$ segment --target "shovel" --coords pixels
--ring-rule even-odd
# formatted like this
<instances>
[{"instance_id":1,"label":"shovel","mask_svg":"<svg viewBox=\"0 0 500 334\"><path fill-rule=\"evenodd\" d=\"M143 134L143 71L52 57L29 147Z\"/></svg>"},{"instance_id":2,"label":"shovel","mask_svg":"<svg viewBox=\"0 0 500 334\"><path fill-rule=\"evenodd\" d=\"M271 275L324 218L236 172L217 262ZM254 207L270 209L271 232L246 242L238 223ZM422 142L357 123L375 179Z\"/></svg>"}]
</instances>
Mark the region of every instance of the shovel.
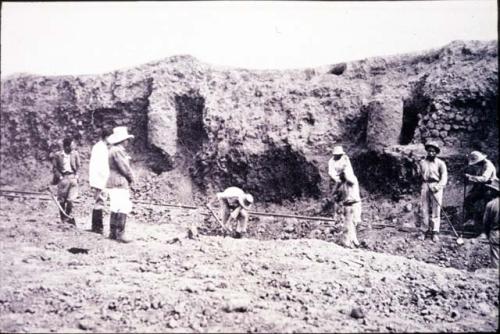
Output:
<instances>
[{"instance_id":1,"label":"shovel","mask_svg":"<svg viewBox=\"0 0 500 334\"><path fill-rule=\"evenodd\" d=\"M47 187L46 190L50 195L50 196L57 206L60 212L66 217L70 219L70 221L71 221L75 222L74 226L75 225L76 226L76 221L75 221L74 217L71 216L66 213L64 209L60 206L60 204L54 194L51 192L50 187Z\"/></svg>"},{"instance_id":2,"label":"shovel","mask_svg":"<svg viewBox=\"0 0 500 334\"><path fill-rule=\"evenodd\" d=\"M206 203L206 207L207 207L209 211L222 228L224 232L224 236L226 236L226 232L227 233L229 232L226 226L224 225L213 211L211 207L207 204Z\"/></svg>"},{"instance_id":3,"label":"shovel","mask_svg":"<svg viewBox=\"0 0 500 334\"><path fill-rule=\"evenodd\" d=\"M461 236L459 236L454 227L449 217L444 209L442 208L434 194L430 188L429 184L427 183L426 183L428 188L431 193L432 197L440 209L443 213L447 221L451 227L454 234L457 239L456 238L456 243L459 245L463 245L464 243L464 241Z\"/></svg>"}]
</instances>

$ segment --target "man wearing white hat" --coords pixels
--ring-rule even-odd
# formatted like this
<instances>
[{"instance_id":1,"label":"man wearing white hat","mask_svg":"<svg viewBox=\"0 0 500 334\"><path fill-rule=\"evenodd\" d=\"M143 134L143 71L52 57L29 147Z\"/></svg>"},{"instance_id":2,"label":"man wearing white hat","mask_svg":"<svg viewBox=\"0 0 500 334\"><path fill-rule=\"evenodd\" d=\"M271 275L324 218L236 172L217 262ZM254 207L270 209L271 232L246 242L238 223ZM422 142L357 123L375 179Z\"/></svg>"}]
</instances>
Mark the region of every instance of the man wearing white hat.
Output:
<instances>
[{"instance_id":1,"label":"man wearing white hat","mask_svg":"<svg viewBox=\"0 0 500 334\"><path fill-rule=\"evenodd\" d=\"M354 173L349 157L345 153L342 146L334 146L332 153L333 157L329 160L328 167L328 172L335 184L334 192L335 201L343 204L345 232L343 243L345 247L358 247L359 243L356 232L356 227L361 221L361 199L359 191L359 184L357 178Z\"/></svg>"},{"instance_id":2,"label":"man wearing white hat","mask_svg":"<svg viewBox=\"0 0 500 334\"><path fill-rule=\"evenodd\" d=\"M105 128L101 129L100 140L92 147L89 165L89 183L94 195L94 204L92 212L91 228L92 232L102 234L103 230L103 211L107 197L106 185L109 174L108 147L107 138L111 133L110 129Z\"/></svg>"},{"instance_id":3,"label":"man wearing white hat","mask_svg":"<svg viewBox=\"0 0 500 334\"><path fill-rule=\"evenodd\" d=\"M111 213L110 222L110 239L116 240L122 242L131 242L124 235L127 215L132 211L132 203L130 200L130 187L134 181L134 176L130 164L130 156L126 153L125 146L128 140L135 137L129 133L124 125L113 129L113 133L109 136L107 140L110 145L109 152L109 164L110 172L106 186L108 190L110 198L110 209Z\"/></svg>"},{"instance_id":4,"label":"man wearing white hat","mask_svg":"<svg viewBox=\"0 0 500 334\"><path fill-rule=\"evenodd\" d=\"M480 229L481 219L485 203L485 196L486 190L485 186L490 183L495 179L497 179L496 173L496 169L493 163L488 159L486 155L478 151L472 151L468 157L468 166L473 169L472 174L466 173L465 176L468 182L474 183L464 200L465 217L466 225L474 225L476 229ZM483 233L481 237L486 237Z\"/></svg>"},{"instance_id":5,"label":"man wearing white hat","mask_svg":"<svg viewBox=\"0 0 500 334\"><path fill-rule=\"evenodd\" d=\"M490 249L491 263L492 267L497 268L500 266L499 254L500 240L500 235L499 228L500 230L499 215L499 179L494 179L491 183L486 185L488 190L486 196L489 201L486 205L485 210L483 217L483 226L485 230L485 233L488 237L490 245Z\"/></svg>"},{"instance_id":6,"label":"man wearing white hat","mask_svg":"<svg viewBox=\"0 0 500 334\"><path fill-rule=\"evenodd\" d=\"M419 171L422 179L421 198L421 216L424 227L428 227L425 237L431 237L433 242L439 241L438 235L440 231L440 215L442 203L444 186L446 186L448 178L447 168L445 162L437 157L440 152L439 146L435 141L430 141L425 144L425 148L427 152L427 156L419 162Z\"/></svg>"},{"instance_id":7,"label":"man wearing white hat","mask_svg":"<svg viewBox=\"0 0 500 334\"><path fill-rule=\"evenodd\" d=\"M235 237L240 238L246 233L249 216L248 211L253 203L254 200L252 195L243 191L243 190L235 186L226 188L223 192L218 192L215 197L220 201L221 205L222 224L231 231L229 224L232 220L238 221L237 222Z\"/></svg>"}]
</instances>

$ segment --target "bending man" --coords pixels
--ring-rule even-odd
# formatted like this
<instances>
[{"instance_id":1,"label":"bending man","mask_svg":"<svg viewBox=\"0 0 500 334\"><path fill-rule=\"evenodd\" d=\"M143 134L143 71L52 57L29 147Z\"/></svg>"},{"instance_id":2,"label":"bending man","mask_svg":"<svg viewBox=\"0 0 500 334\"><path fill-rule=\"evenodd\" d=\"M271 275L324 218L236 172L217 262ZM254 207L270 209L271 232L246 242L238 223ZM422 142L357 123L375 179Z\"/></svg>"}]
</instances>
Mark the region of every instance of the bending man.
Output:
<instances>
[{"instance_id":1,"label":"bending man","mask_svg":"<svg viewBox=\"0 0 500 334\"><path fill-rule=\"evenodd\" d=\"M234 187L229 187L222 192L216 193L216 198L220 201L221 205L222 225L231 231L230 222L233 220L237 221L235 237L240 239L247 231L247 227L249 216L248 210L249 210L254 200L252 195L243 191L242 189L232 186Z\"/></svg>"}]
</instances>

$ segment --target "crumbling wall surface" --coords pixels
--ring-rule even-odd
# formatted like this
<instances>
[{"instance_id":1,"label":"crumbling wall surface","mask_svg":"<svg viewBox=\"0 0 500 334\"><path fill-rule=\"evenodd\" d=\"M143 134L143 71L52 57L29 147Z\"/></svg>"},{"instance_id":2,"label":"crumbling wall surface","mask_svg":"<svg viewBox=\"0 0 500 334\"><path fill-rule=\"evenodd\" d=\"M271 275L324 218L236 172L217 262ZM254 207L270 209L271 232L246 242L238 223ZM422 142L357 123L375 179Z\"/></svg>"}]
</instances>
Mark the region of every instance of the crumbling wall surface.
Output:
<instances>
[{"instance_id":1,"label":"crumbling wall surface","mask_svg":"<svg viewBox=\"0 0 500 334\"><path fill-rule=\"evenodd\" d=\"M186 173L201 188L220 188L230 185L237 185L252 191L263 200L276 201L305 197L316 197L330 190L327 163L333 145L341 143L352 158L364 189L376 191L375 180L381 180L388 191L410 192L413 178L410 166L416 158L408 156L428 138L439 140L448 156L460 155L472 149L482 149L496 161L498 157L498 134L496 109L498 98L498 66L497 41L487 42L454 42L439 49L413 54L375 58L308 69L277 71L260 71L209 66L189 56L176 56L131 69L93 76L65 77L13 76L2 81L1 164L11 170L18 160L44 159L55 144L66 135L75 136L86 155L97 136L94 130L100 124L127 125L136 136L134 158L158 174L176 169Z\"/></svg>"}]
</instances>

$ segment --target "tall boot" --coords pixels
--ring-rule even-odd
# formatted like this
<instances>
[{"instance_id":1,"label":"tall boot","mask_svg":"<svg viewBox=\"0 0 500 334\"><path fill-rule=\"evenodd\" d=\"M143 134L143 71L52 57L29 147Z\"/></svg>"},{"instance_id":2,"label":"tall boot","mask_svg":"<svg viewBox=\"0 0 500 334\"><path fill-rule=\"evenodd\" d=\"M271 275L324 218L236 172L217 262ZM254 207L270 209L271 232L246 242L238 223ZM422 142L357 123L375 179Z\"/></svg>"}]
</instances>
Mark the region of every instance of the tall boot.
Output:
<instances>
[{"instance_id":1,"label":"tall boot","mask_svg":"<svg viewBox=\"0 0 500 334\"><path fill-rule=\"evenodd\" d=\"M126 221L127 215L123 213L116 213L117 217L117 241L119 241L123 243L128 243L132 241L124 236L125 232Z\"/></svg>"},{"instance_id":2,"label":"tall boot","mask_svg":"<svg viewBox=\"0 0 500 334\"><path fill-rule=\"evenodd\" d=\"M101 234L103 233L103 213L102 209L94 209L92 212L92 220L91 231L96 233Z\"/></svg>"},{"instance_id":3,"label":"tall boot","mask_svg":"<svg viewBox=\"0 0 500 334\"><path fill-rule=\"evenodd\" d=\"M109 238L113 240L116 240L117 238L117 213L113 212L111 212L110 215L110 231Z\"/></svg>"},{"instance_id":4,"label":"tall boot","mask_svg":"<svg viewBox=\"0 0 500 334\"><path fill-rule=\"evenodd\" d=\"M71 201L67 201L65 211L68 216L71 216L72 211L73 207L73 203ZM68 223L72 225L76 225L75 219L73 218L68 218L66 217Z\"/></svg>"}]
</instances>

